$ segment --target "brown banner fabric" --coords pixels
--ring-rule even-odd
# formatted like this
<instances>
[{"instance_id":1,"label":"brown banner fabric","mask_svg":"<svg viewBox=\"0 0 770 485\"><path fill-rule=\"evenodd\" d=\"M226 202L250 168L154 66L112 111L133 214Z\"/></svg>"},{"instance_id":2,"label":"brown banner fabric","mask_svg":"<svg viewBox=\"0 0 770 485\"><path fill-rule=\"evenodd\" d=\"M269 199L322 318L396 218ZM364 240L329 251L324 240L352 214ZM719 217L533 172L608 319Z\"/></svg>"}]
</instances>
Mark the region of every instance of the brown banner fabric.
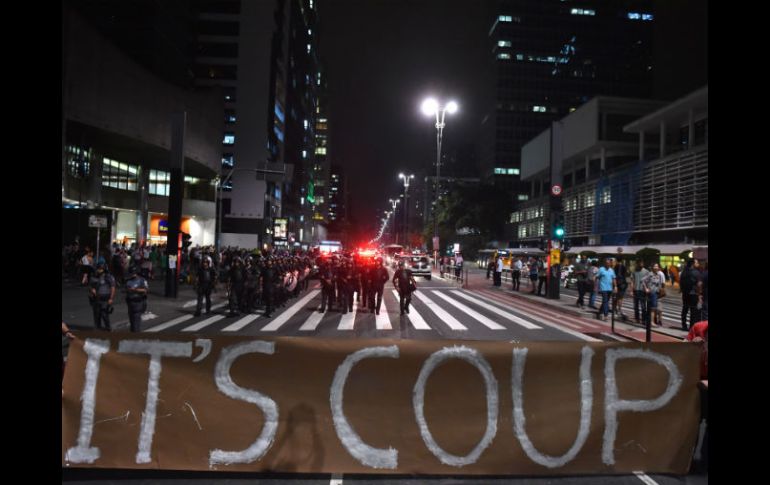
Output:
<instances>
[{"instance_id":1,"label":"brown banner fabric","mask_svg":"<svg viewBox=\"0 0 770 485\"><path fill-rule=\"evenodd\" d=\"M699 409L697 387L700 351L696 343L518 343L480 341L372 340L327 340L315 338L258 338L218 336L81 333L71 344L62 400L62 465L75 467L328 473L466 474L607 474L637 471L686 474L696 439Z\"/></svg>"}]
</instances>

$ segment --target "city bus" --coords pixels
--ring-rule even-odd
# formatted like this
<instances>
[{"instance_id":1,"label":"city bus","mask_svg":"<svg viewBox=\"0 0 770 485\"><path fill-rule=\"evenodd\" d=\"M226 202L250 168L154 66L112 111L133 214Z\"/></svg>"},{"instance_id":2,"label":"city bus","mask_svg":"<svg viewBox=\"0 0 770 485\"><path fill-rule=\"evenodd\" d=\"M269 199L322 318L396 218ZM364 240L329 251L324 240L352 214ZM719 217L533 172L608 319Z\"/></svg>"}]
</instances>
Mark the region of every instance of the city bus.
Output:
<instances>
[{"instance_id":1,"label":"city bus","mask_svg":"<svg viewBox=\"0 0 770 485\"><path fill-rule=\"evenodd\" d=\"M390 266L392 264L394 256L403 252L403 246L395 244L391 244L383 247L382 250L386 263Z\"/></svg>"}]
</instances>

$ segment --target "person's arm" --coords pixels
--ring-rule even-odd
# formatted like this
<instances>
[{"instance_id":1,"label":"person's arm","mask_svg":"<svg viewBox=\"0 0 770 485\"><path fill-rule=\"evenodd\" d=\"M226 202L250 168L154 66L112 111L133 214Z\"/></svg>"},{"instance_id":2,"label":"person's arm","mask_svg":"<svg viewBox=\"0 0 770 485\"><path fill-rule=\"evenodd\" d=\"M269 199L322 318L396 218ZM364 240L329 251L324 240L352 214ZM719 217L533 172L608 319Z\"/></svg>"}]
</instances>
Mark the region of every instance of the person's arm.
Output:
<instances>
[{"instance_id":1,"label":"person's arm","mask_svg":"<svg viewBox=\"0 0 770 485\"><path fill-rule=\"evenodd\" d=\"M75 338L74 333L73 335L71 331L68 327L65 322L62 321L62 335L65 336L71 340Z\"/></svg>"}]
</instances>

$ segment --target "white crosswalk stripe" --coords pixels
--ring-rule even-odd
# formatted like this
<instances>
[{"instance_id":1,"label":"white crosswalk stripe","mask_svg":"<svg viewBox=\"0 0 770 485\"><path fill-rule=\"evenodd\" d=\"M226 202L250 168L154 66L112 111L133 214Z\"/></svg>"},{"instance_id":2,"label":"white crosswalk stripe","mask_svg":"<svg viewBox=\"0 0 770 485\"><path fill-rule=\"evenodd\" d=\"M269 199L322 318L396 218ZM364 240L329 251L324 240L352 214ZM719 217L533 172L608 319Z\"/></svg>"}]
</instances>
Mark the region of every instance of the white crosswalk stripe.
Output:
<instances>
[{"instance_id":1,"label":"white crosswalk stripe","mask_svg":"<svg viewBox=\"0 0 770 485\"><path fill-rule=\"evenodd\" d=\"M504 311L495 306L489 304L458 290L453 290L451 293L474 303L515 323L529 329L541 329L542 327L527 321L509 312Z\"/></svg>"},{"instance_id":2,"label":"white crosswalk stripe","mask_svg":"<svg viewBox=\"0 0 770 485\"><path fill-rule=\"evenodd\" d=\"M388 314L384 296L385 293L383 292L381 303L380 313L376 317L376 328L379 330L391 330L392 328Z\"/></svg>"},{"instance_id":3,"label":"white crosswalk stripe","mask_svg":"<svg viewBox=\"0 0 770 485\"><path fill-rule=\"evenodd\" d=\"M194 318L193 315L184 315L164 323L148 329L147 328L146 332L159 332L166 329L183 322L188 320Z\"/></svg>"},{"instance_id":4,"label":"white crosswalk stripe","mask_svg":"<svg viewBox=\"0 0 770 485\"><path fill-rule=\"evenodd\" d=\"M148 312L141 315L141 320L144 321L155 319L159 316L151 312Z\"/></svg>"},{"instance_id":5,"label":"white crosswalk stripe","mask_svg":"<svg viewBox=\"0 0 770 485\"><path fill-rule=\"evenodd\" d=\"M322 313L316 308L311 315L307 319L299 329L301 331L312 331L316 330L322 319L326 313Z\"/></svg>"},{"instance_id":6,"label":"white crosswalk stripe","mask_svg":"<svg viewBox=\"0 0 770 485\"><path fill-rule=\"evenodd\" d=\"M408 319L417 330L431 330L431 327L427 324L423 318L416 309L415 309L413 305L410 309L410 313L407 315ZM400 297L397 291L394 288L393 293L397 301L400 302Z\"/></svg>"},{"instance_id":7,"label":"white crosswalk stripe","mask_svg":"<svg viewBox=\"0 0 770 485\"><path fill-rule=\"evenodd\" d=\"M197 299L195 300L191 300L185 303L184 302L183 308L187 308L192 306L196 306L197 304Z\"/></svg>"},{"instance_id":8,"label":"white crosswalk stripe","mask_svg":"<svg viewBox=\"0 0 770 485\"><path fill-rule=\"evenodd\" d=\"M202 321L185 328L181 331L188 332L192 332L197 331L210 325L226 317L223 315L216 315L206 319Z\"/></svg>"},{"instance_id":9,"label":"white crosswalk stripe","mask_svg":"<svg viewBox=\"0 0 770 485\"><path fill-rule=\"evenodd\" d=\"M261 315L256 314L252 314L246 316L242 318L230 325L226 327L221 330L223 332L232 332L240 330L250 323L259 318Z\"/></svg>"},{"instance_id":10,"label":"white crosswalk stripe","mask_svg":"<svg viewBox=\"0 0 770 485\"><path fill-rule=\"evenodd\" d=\"M496 323L490 319L467 306L454 300L440 292L434 292L432 293L446 301L451 305L457 308L489 328L493 330L505 330L506 328Z\"/></svg>"},{"instance_id":11,"label":"white crosswalk stripe","mask_svg":"<svg viewBox=\"0 0 770 485\"><path fill-rule=\"evenodd\" d=\"M355 316L357 312L358 306L358 302L354 298L353 304L353 308L352 312L348 312L341 317L340 323L337 330L353 330L355 322Z\"/></svg>"},{"instance_id":12,"label":"white crosswalk stripe","mask_svg":"<svg viewBox=\"0 0 770 485\"><path fill-rule=\"evenodd\" d=\"M463 325L441 307L419 291L418 291L413 294L420 300L436 315L453 330L465 331L468 329Z\"/></svg>"},{"instance_id":13,"label":"white crosswalk stripe","mask_svg":"<svg viewBox=\"0 0 770 485\"><path fill-rule=\"evenodd\" d=\"M312 290L305 296L263 328L260 331L276 331L290 319L295 314L320 293L320 290Z\"/></svg>"}]
</instances>

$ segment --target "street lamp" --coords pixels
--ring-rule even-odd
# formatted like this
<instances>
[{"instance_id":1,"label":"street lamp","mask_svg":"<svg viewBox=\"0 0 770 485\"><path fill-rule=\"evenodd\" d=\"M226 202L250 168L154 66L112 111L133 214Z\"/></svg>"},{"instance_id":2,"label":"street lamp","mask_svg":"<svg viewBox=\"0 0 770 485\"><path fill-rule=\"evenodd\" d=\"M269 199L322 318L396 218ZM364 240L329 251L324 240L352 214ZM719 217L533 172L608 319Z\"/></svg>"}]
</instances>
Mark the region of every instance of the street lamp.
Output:
<instances>
[{"instance_id":1,"label":"street lamp","mask_svg":"<svg viewBox=\"0 0 770 485\"><path fill-rule=\"evenodd\" d=\"M405 204L403 209L404 217L404 245L408 247L408 189L410 185L411 180L415 178L413 174L407 175L400 173L399 178L403 180L404 186L404 200Z\"/></svg>"},{"instance_id":2,"label":"street lamp","mask_svg":"<svg viewBox=\"0 0 770 485\"><path fill-rule=\"evenodd\" d=\"M458 109L458 104L454 101L450 101L442 108L436 100L432 98L428 98L422 104L421 108L423 113L428 116L436 115L437 140L436 184L436 191L434 199L434 209L433 213L434 225L434 240L438 237L437 218L436 210L438 206L437 202L440 198L440 182L441 148L443 133L443 129L445 126L445 117L446 111L453 115ZM437 257L438 248L434 246L434 262Z\"/></svg>"},{"instance_id":3,"label":"street lamp","mask_svg":"<svg viewBox=\"0 0 770 485\"><path fill-rule=\"evenodd\" d=\"M218 199L219 205L218 210L216 232L216 252L219 253L221 249L222 215L222 190L224 185L226 185L236 171L247 171L254 172L257 174L261 173L268 174L268 173L285 175L285 171L270 170L264 169L240 168L232 168L226 177L218 182Z\"/></svg>"}]
</instances>

